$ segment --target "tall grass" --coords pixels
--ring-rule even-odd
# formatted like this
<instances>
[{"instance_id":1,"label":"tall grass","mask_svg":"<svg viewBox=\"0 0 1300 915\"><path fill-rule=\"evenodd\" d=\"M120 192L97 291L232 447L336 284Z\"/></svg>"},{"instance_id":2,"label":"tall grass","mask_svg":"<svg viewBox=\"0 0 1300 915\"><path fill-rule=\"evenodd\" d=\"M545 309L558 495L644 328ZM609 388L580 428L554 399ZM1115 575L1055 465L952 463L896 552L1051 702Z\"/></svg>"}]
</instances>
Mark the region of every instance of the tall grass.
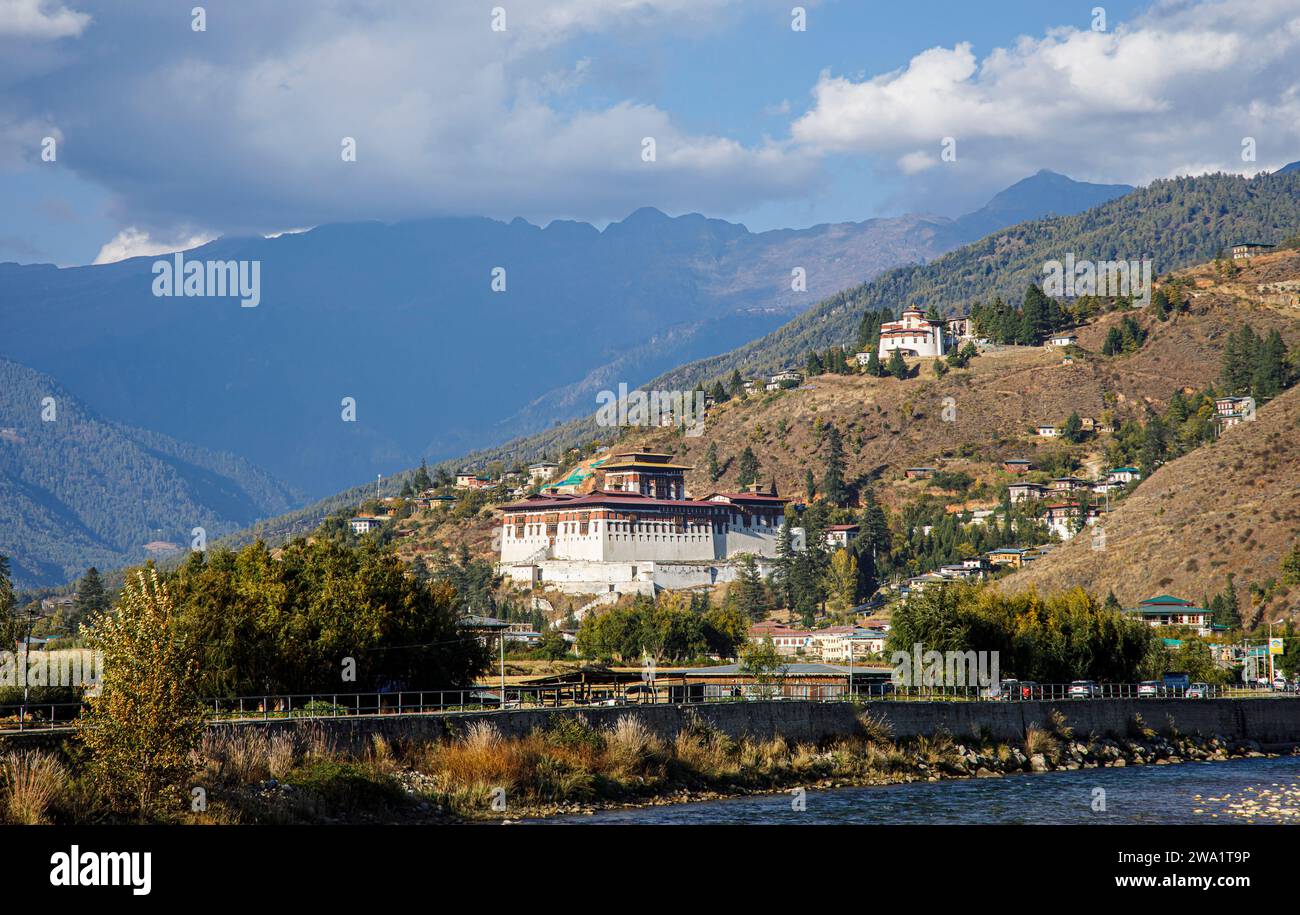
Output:
<instances>
[{"instance_id":1,"label":"tall grass","mask_svg":"<svg viewBox=\"0 0 1300 915\"><path fill-rule=\"evenodd\" d=\"M39 825L49 823L52 808L64 797L69 787L69 779L67 771L59 760L51 754L39 751L15 751L7 754L0 765L0 782L2 786L5 817L9 822L24 825Z\"/></svg>"}]
</instances>

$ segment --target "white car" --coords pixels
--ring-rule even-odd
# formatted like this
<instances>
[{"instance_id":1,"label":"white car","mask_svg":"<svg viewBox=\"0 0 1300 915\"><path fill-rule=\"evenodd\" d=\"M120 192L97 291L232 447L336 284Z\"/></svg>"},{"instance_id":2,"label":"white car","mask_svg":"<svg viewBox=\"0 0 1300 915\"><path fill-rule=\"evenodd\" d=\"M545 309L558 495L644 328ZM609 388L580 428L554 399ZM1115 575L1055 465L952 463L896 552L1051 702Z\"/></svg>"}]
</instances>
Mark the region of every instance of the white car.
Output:
<instances>
[{"instance_id":1,"label":"white car","mask_svg":"<svg viewBox=\"0 0 1300 915\"><path fill-rule=\"evenodd\" d=\"M1094 681L1088 680L1075 680L1070 685L1067 694L1070 699L1088 699L1096 697L1099 692L1098 688Z\"/></svg>"},{"instance_id":2,"label":"white car","mask_svg":"<svg viewBox=\"0 0 1300 915\"><path fill-rule=\"evenodd\" d=\"M1140 698L1155 698L1160 696L1162 689L1162 682L1154 680L1144 681L1138 686L1137 695Z\"/></svg>"},{"instance_id":3,"label":"white car","mask_svg":"<svg viewBox=\"0 0 1300 915\"><path fill-rule=\"evenodd\" d=\"M1209 691L1208 684L1201 682L1197 682L1190 685L1186 691L1185 698L1192 699L1203 699L1207 698Z\"/></svg>"}]
</instances>

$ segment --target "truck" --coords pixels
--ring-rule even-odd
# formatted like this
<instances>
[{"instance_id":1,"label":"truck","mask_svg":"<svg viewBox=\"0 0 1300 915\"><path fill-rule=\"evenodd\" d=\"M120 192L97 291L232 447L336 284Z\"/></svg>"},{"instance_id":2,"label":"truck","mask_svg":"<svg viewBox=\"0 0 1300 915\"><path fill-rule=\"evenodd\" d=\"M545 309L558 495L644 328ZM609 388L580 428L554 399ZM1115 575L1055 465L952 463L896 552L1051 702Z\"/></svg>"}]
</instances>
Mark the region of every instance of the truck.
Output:
<instances>
[{"instance_id":1,"label":"truck","mask_svg":"<svg viewBox=\"0 0 1300 915\"><path fill-rule=\"evenodd\" d=\"M1167 693L1176 695L1184 692L1190 687L1190 676L1186 673L1174 672L1164 674L1163 680L1164 686Z\"/></svg>"}]
</instances>

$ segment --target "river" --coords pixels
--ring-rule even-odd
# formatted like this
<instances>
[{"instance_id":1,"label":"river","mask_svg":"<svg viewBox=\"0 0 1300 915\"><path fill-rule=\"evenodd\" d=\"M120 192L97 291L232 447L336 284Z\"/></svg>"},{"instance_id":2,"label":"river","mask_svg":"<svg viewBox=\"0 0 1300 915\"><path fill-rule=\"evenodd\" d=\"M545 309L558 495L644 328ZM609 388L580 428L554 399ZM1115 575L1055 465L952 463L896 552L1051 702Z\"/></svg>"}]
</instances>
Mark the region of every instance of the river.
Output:
<instances>
[{"instance_id":1,"label":"river","mask_svg":"<svg viewBox=\"0 0 1300 915\"><path fill-rule=\"evenodd\" d=\"M702 825L817 824L1193 824L1300 823L1300 757L1287 757L1093 769L988 778L807 791L804 811L793 810L795 798L791 793L642 808L606 810L587 815L557 817L544 821L551 823Z\"/></svg>"}]
</instances>

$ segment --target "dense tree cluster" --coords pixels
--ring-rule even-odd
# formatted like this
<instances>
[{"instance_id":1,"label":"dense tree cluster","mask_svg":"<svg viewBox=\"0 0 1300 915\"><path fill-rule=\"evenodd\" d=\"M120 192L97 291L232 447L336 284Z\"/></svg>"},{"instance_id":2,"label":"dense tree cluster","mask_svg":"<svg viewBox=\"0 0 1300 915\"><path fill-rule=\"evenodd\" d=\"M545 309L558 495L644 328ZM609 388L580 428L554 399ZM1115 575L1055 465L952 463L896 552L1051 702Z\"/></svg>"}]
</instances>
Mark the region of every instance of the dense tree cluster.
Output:
<instances>
[{"instance_id":1,"label":"dense tree cluster","mask_svg":"<svg viewBox=\"0 0 1300 915\"><path fill-rule=\"evenodd\" d=\"M1118 324L1110 327L1101 349L1102 354L1108 356L1114 356L1133 352L1141 348L1147 339L1147 331L1136 321L1132 315L1125 315Z\"/></svg>"},{"instance_id":2,"label":"dense tree cluster","mask_svg":"<svg viewBox=\"0 0 1300 915\"><path fill-rule=\"evenodd\" d=\"M1011 595L962 583L951 583L913 596L894 610L887 651L912 652L914 644L924 645L924 650L998 652L1000 674L1047 683L1065 683L1082 676L1105 682L1134 682L1146 676L1159 676L1166 661L1160 650L1160 639L1143 622L1101 605L1095 597L1078 588L1043 597L1033 591Z\"/></svg>"},{"instance_id":3,"label":"dense tree cluster","mask_svg":"<svg viewBox=\"0 0 1300 915\"><path fill-rule=\"evenodd\" d=\"M584 616L577 635L578 650L585 655L628 663L650 658L656 663L689 661L713 654L722 657L734 657L746 640L750 620L739 607L726 604L712 608L706 595L700 593L664 592L656 600L640 594L628 604Z\"/></svg>"},{"instance_id":4,"label":"dense tree cluster","mask_svg":"<svg viewBox=\"0 0 1300 915\"><path fill-rule=\"evenodd\" d=\"M235 552L225 548L193 554L166 580L176 604L179 632L198 649L202 695L227 695L297 692L354 692L398 686L431 688L469 683L489 665L490 651L476 635L456 625L463 608L450 584L427 581L411 573L392 550L366 539L354 544L324 536L290 542L275 555L260 541Z\"/></svg>"},{"instance_id":5,"label":"dense tree cluster","mask_svg":"<svg viewBox=\"0 0 1300 915\"><path fill-rule=\"evenodd\" d=\"M974 304L970 313L977 335L999 344L1039 345L1051 332L1072 326L1075 318L1054 299L1048 296L1035 284L1030 283L1025 292L1022 306L1018 308L1007 304L997 296L990 305Z\"/></svg>"},{"instance_id":6,"label":"dense tree cluster","mask_svg":"<svg viewBox=\"0 0 1300 915\"><path fill-rule=\"evenodd\" d=\"M1236 396L1251 395L1259 405L1275 397L1295 382L1295 360L1288 357L1287 349L1278 330L1274 329L1264 337L1259 336L1250 325L1245 325L1229 335L1225 346L1222 363L1221 380L1225 394Z\"/></svg>"}]
</instances>

